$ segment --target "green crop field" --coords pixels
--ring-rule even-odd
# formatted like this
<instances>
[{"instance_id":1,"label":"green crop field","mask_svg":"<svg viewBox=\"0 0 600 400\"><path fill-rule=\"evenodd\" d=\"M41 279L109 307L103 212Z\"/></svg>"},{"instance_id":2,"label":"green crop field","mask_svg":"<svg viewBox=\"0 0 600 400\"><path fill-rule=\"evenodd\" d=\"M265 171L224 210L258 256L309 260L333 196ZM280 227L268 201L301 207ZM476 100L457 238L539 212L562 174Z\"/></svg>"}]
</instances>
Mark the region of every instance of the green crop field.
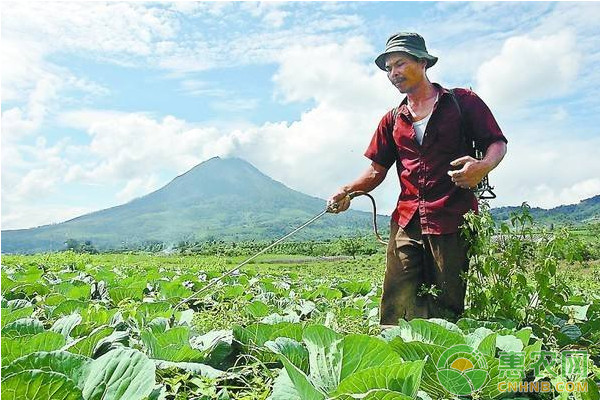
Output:
<instances>
[{"instance_id":1,"label":"green crop field","mask_svg":"<svg viewBox=\"0 0 600 400\"><path fill-rule=\"evenodd\" d=\"M599 399L597 383L600 377L600 262L579 239L565 230L546 232L532 228L526 213L517 216L507 225L495 225L485 213L468 221L477 230L468 281L467 312L458 322L440 319L401 321L398 327L381 332L378 322L378 307L385 264L383 249L326 259L311 256L275 254L263 256L217 284L213 281L245 259L244 255L85 254L70 252L24 256L2 256L2 399L268 399L279 400L360 399L445 399L470 398ZM478 358L460 358L461 364L441 365L449 351L467 346ZM551 390L522 392L504 389L512 383L547 382ZM581 362L567 373L563 357L566 351L577 352ZM208 288L196 298L187 298L202 288Z\"/></svg>"}]
</instances>

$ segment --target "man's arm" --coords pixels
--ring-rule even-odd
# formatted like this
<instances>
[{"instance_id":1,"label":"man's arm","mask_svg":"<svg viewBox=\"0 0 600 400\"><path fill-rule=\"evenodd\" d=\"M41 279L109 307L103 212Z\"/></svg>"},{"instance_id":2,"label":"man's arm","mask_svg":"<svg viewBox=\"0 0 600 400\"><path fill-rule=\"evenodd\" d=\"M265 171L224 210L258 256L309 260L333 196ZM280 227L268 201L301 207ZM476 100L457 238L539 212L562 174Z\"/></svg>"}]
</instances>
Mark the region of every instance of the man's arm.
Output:
<instances>
[{"instance_id":1,"label":"man's arm","mask_svg":"<svg viewBox=\"0 0 600 400\"><path fill-rule=\"evenodd\" d=\"M350 183L339 188L328 200L329 205L336 203L338 204L337 209L333 212L338 213L344 211L350 206L350 200L347 194L357 191L362 191L369 192L381 184L385 179L388 169L373 161L369 166L357 179Z\"/></svg>"},{"instance_id":2,"label":"man's arm","mask_svg":"<svg viewBox=\"0 0 600 400\"><path fill-rule=\"evenodd\" d=\"M485 157L481 160L477 160L470 156L461 157L451 162L450 165L455 166L463 166L459 171L447 171L453 182L458 186L464 188L473 188L491 171L501 162L507 151L507 146L504 141L500 140L490 144L486 152Z\"/></svg>"}]
</instances>

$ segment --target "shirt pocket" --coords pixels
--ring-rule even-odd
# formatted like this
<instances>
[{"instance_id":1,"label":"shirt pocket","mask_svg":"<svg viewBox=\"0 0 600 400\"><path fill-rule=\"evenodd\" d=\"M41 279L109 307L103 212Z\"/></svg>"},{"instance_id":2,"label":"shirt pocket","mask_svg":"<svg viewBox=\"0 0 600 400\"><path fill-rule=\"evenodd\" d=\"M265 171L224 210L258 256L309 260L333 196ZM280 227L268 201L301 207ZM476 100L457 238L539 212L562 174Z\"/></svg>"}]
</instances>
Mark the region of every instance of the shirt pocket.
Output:
<instances>
[{"instance_id":1,"label":"shirt pocket","mask_svg":"<svg viewBox=\"0 0 600 400\"><path fill-rule=\"evenodd\" d=\"M428 132L432 137L431 147L433 151L438 151L447 154L457 154L463 152L465 147L463 134L461 132L460 118L451 117L431 130L434 132Z\"/></svg>"},{"instance_id":2,"label":"shirt pocket","mask_svg":"<svg viewBox=\"0 0 600 400\"><path fill-rule=\"evenodd\" d=\"M418 146L415 139L413 135L413 130L411 125L402 122L396 124L393 133L394 140L397 147L398 156L401 160L406 159L411 159L419 157L419 151Z\"/></svg>"}]
</instances>

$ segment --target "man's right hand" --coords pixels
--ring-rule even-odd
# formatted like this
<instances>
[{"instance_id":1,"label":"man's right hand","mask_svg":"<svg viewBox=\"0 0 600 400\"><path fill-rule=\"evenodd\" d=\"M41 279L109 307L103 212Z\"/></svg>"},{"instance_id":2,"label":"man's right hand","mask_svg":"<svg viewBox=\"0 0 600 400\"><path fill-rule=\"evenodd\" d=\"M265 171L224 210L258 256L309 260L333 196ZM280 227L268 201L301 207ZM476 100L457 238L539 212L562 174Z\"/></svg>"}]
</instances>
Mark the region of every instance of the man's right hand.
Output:
<instances>
[{"instance_id":1,"label":"man's right hand","mask_svg":"<svg viewBox=\"0 0 600 400\"><path fill-rule=\"evenodd\" d=\"M333 213L339 213L348 209L350 205L351 199L349 195L351 193L361 191L368 192L376 188L384 180L388 169L373 161L366 170L355 180L339 188L337 192L332 195L328 200L327 205L327 211Z\"/></svg>"},{"instance_id":2,"label":"man's right hand","mask_svg":"<svg viewBox=\"0 0 600 400\"><path fill-rule=\"evenodd\" d=\"M345 188L341 188L328 199L327 206L329 212L334 213L339 213L345 211L349 208L351 200L349 196L349 192L344 189Z\"/></svg>"}]
</instances>

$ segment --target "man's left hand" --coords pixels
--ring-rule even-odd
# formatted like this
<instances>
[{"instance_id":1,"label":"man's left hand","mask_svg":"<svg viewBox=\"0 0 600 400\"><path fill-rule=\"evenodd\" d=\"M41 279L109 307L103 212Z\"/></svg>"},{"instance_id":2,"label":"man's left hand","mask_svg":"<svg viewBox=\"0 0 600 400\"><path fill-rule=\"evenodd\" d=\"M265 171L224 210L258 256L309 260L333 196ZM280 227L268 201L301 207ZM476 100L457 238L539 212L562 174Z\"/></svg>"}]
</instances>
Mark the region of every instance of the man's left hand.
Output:
<instances>
[{"instance_id":1,"label":"man's left hand","mask_svg":"<svg viewBox=\"0 0 600 400\"><path fill-rule=\"evenodd\" d=\"M450 162L450 165L454 167L462 166L462 169L448 171L448 174L457 186L467 189L476 187L478 183L482 180L489 171L485 163L470 156L464 156Z\"/></svg>"}]
</instances>

